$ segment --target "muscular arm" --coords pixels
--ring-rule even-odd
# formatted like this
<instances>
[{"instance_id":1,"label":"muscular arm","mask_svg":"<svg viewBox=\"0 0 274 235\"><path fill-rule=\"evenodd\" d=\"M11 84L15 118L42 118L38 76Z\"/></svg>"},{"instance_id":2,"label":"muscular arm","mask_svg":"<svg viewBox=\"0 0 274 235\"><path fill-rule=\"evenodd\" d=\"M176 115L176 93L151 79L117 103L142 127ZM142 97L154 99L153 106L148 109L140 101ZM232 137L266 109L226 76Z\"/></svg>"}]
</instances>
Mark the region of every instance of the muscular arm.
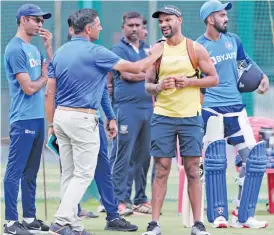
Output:
<instances>
[{"instance_id":1,"label":"muscular arm","mask_svg":"<svg viewBox=\"0 0 274 235\"><path fill-rule=\"evenodd\" d=\"M156 73L155 68L156 67L152 66L148 68L146 72L145 81L145 88L148 94L152 95L156 95L159 93L156 90L158 84L155 84L156 77ZM158 88L157 90L159 91Z\"/></svg>"},{"instance_id":2,"label":"muscular arm","mask_svg":"<svg viewBox=\"0 0 274 235\"><path fill-rule=\"evenodd\" d=\"M21 87L24 92L25 93L30 96L31 95L32 95L41 89L47 82L47 77L43 76L43 75L38 79L34 81L31 80L29 74L27 73L18 73L17 75L16 73L16 78L18 81Z\"/></svg>"},{"instance_id":3,"label":"muscular arm","mask_svg":"<svg viewBox=\"0 0 274 235\"><path fill-rule=\"evenodd\" d=\"M196 46L196 52L198 60L198 66L201 71L202 72L207 75L203 79L191 80L189 86L196 87L204 88L213 87L218 85L219 81L218 75L214 66L211 60L207 51L202 45L197 43Z\"/></svg>"},{"instance_id":4,"label":"muscular arm","mask_svg":"<svg viewBox=\"0 0 274 235\"><path fill-rule=\"evenodd\" d=\"M145 80L146 73L142 72L141 72L137 74L125 72L122 72L121 75L121 79L122 79L133 82L137 82Z\"/></svg>"}]
</instances>

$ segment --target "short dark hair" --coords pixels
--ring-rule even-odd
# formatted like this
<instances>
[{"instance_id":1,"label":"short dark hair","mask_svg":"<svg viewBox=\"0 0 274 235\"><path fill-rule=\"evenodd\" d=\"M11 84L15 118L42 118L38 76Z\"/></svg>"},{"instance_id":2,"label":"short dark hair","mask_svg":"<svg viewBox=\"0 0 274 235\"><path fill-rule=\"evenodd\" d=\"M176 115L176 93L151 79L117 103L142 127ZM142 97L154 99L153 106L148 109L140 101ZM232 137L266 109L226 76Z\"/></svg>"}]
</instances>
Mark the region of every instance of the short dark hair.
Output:
<instances>
[{"instance_id":1,"label":"short dark hair","mask_svg":"<svg viewBox=\"0 0 274 235\"><path fill-rule=\"evenodd\" d=\"M147 21L144 17L143 20L143 25L147 25Z\"/></svg>"},{"instance_id":2,"label":"short dark hair","mask_svg":"<svg viewBox=\"0 0 274 235\"><path fill-rule=\"evenodd\" d=\"M98 17L98 13L97 11L93 9L85 8L86 9L81 9L72 14L71 21L71 26L73 26L74 30L74 32L76 35L84 31L86 25L92 23L94 23L95 18Z\"/></svg>"},{"instance_id":3,"label":"short dark hair","mask_svg":"<svg viewBox=\"0 0 274 235\"><path fill-rule=\"evenodd\" d=\"M73 26L73 23L74 13L70 15L67 20L68 26L71 27Z\"/></svg>"},{"instance_id":4,"label":"short dark hair","mask_svg":"<svg viewBox=\"0 0 274 235\"><path fill-rule=\"evenodd\" d=\"M124 25L126 23L127 19L129 19L138 18L143 19L143 17L140 13L136 12L128 12L124 14L123 17L122 25Z\"/></svg>"}]
</instances>

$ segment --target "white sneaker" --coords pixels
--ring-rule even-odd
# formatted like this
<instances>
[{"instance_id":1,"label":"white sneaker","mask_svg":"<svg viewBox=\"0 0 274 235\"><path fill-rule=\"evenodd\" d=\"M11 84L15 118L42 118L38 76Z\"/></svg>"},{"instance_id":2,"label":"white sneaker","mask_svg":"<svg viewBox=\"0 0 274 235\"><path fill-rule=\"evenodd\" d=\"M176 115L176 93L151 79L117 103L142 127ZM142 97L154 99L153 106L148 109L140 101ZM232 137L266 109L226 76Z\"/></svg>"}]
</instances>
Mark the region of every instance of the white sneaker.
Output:
<instances>
[{"instance_id":1,"label":"white sneaker","mask_svg":"<svg viewBox=\"0 0 274 235\"><path fill-rule=\"evenodd\" d=\"M105 207L101 204L102 205L98 206L97 211L97 213L101 213L106 212L106 211Z\"/></svg>"},{"instance_id":2,"label":"white sneaker","mask_svg":"<svg viewBox=\"0 0 274 235\"><path fill-rule=\"evenodd\" d=\"M212 227L215 228L226 228L228 227L228 223L226 219L222 216L220 216L216 218L212 224Z\"/></svg>"},{"instance_id":3,"label":"white sneaker","mask_svg":"<svg viewBox=\"0 0 274 235\"><path fill-rule=\"evenodd\" d=\"M238 215L237 211L233 210L231 216L231 220L230 227L233 228L243 228L243 226L238 220Z\"/></svg>"},{"instance_id":4,"label":"white sneaker","mask_svg":"<svg viewBox=\"0 0 274 235\"><path fill-rule=\"evenodd\" d=\"M259 221L257 220L253 217L249 217L247 221L244 223L240 223L238 220L238 214L236 210L232 211L231 222L230 227L235 228L256 228L254 229L262 228L266 228L268 225L267 221Z\"/></svg>"}]
</instances>

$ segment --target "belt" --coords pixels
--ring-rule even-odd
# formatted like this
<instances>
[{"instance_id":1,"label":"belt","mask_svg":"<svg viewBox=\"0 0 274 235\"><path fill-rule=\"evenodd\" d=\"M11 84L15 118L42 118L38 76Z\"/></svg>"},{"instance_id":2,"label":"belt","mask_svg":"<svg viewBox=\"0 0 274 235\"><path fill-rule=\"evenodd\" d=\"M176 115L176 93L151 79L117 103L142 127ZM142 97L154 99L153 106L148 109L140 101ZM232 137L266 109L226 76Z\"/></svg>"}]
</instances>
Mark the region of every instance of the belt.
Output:
<instances>
[{"instance_id":1,"label":"belt","mask_svg":"<svg viewBox=\"0 0 274 235\"><path fill-rule=\"evenodd\" d=\"M96 114L96 110L95 109L81 108L74 108L70 107L58 106L57 109L61 110L72 111L81 112L91 114Z\"/></svg>"}]
</instances>

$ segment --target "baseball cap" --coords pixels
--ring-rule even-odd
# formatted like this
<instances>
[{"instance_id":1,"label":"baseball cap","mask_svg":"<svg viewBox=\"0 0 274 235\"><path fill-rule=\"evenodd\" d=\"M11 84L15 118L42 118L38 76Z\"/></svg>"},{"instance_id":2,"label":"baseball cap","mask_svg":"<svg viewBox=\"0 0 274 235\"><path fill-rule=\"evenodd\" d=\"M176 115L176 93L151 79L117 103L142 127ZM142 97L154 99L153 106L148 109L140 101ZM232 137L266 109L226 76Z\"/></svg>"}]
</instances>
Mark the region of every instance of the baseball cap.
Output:
<instances>
[{"instance_id":1,"label":"baseball cap","mask_svg":"<svg viewBox=\"0 0 274 235\"><path fill-rule=\"evenodd\" d=\"M155 18L159 18L160 13L162 13L172 15L176 15L177 17L181 17L182 15L182 14L178 8L174 6L168 5L167 5L163 7L157 11L152 14L152 17Z\"/></svg>"},{"instance_id":2,"label":"baseball cap","mask_svg":"<svg viewBox=\"0 0 274 235\"><path fill-rule=\"evenodd\" d=\"M20 20L21 16L41 16L45 19L49 19L51 17L51 13L46 12L42 12L41 8L36 5L27 3L27 4L22 5L17 12L16 18L18 19L16 20Z\"/></svg>"},{"instance_id":3,"label":"baseball cap","mask_svg":"<svg viewBox=\"0 0 274 235\"><path fill-rule=\"evenodd\" d=\"M230 10L232 8L232 4L230 3L224 3L224 4L217 0L212 0L205 2L202 6L200 10L200 18L203 20L205 20L211 13L220 11L225 9L226 10Z\"/></svg>"}]
</instances>

